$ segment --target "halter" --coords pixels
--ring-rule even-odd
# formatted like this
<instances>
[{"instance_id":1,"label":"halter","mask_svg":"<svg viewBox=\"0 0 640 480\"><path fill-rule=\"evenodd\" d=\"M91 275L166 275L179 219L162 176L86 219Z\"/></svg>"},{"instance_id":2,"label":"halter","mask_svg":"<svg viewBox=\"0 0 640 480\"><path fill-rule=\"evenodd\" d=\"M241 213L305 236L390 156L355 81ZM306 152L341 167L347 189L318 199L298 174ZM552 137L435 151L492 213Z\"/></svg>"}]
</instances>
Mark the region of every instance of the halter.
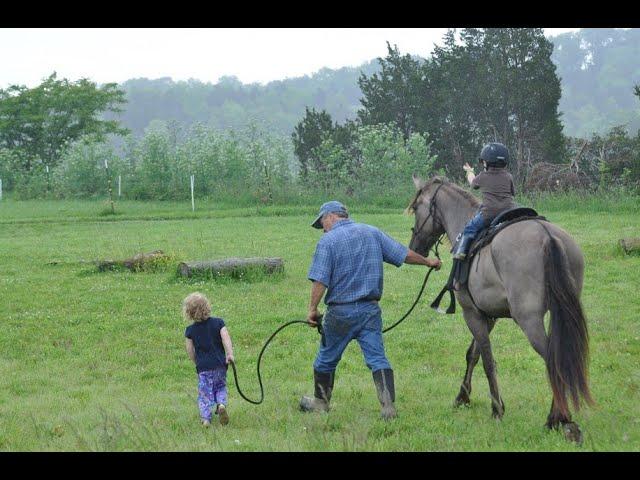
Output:
<instances>
[{"instance_id":1,"label":"halter","mask_svg":"<svg viewBox=\"0 0 640 480\"><path fill-rule=\"evenodd\" d=\"M429 213L416 232L414 226L411 229L415 238L422 230L429 218L433 217L435 226L436 222L439 227L444 231L444 226L441 221L437 218L436 213L436 197L439 190L445 183L441 183L437 188L433 195L429 205ZM422 188L418 193L412 205L415 211L415 205L418 199L423 192ZM441 239L443 235L438 236L437 239ZM430 235L430 238L437 237L434 235Z\"/></svg>"}]
</instances>

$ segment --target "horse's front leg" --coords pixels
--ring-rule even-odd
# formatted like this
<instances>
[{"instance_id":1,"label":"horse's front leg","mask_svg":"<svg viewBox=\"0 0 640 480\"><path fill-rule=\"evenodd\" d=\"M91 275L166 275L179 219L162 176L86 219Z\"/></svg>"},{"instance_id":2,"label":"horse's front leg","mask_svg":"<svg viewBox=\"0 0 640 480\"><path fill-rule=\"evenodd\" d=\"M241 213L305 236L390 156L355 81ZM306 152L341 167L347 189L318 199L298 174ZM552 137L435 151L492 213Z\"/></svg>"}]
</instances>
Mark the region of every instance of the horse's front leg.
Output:
<instances>
[{"instance_id":1,"label":"horse's front leg","mask_svg":"<svg viewBox=\"0 0 640 480\"><path fill-rule=\"evenodd\" d=\"M482 359L483 365L489 384L492 406L492 415L499 420L504 414L504 404L500 396L495 369L495 364L491 349L489 334L491 329L489 328L490 320L486 317L474 309L468 309L464 308L463 315L468 327L473 335L476 346L474 348L478 350Z\"/></svg>"},{"instance_id":2,"label":"horse's front leg","mask_svg":"<svg viewBox=\"0 0 640 480\"><path fill-rule=\"evenodd\" d=\"M467 351L466 356L467 368L459 392L454 402L454 406L458 407L462 405L468 406L470 403L470 396L472 389L472 377L473 371L480 357L480 350L477 346L475 339L472 339L471 343ZM488 329L489 335L495 324L495 319L487 319Z\"/></svg>"}]
</instances>

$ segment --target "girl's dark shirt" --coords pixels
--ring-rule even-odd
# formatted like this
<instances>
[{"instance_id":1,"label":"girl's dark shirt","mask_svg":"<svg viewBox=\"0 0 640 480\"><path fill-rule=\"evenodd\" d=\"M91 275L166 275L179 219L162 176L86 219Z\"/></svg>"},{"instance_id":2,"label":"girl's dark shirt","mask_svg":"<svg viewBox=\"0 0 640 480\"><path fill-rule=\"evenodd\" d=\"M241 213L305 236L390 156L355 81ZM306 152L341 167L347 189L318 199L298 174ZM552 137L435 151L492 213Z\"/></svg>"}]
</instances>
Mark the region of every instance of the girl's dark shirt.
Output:
<instances>
[{"instance_id":1,"label":"girl's dark shirt","mask_svg":"<svg viewBox=\"0 0 640 480\"><path fill-rule=\"evenodd\" d=\"M225 353L220 332L225 325L223 319L215 317L210 317L206 320L201 322L195 322L186 328L185 333L185 337L192 340L195 348L196 365L196 369L198 373L209 370L213 370L222 367L227 367Z\"/></svg>"}]
</instances>

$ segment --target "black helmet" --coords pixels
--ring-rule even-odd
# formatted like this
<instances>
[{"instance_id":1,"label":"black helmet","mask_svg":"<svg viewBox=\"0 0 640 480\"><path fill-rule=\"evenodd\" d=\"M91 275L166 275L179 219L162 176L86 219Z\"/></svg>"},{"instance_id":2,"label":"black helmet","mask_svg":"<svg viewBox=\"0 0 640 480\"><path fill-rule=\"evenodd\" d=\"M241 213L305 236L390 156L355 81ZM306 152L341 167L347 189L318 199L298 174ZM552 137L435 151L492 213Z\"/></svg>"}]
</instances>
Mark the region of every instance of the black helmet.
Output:
<instances>
[{"instance_id":1,"label":"black helmet","mask_svg":"<svg viewBox=\"0 0 640 480\"><path fill-rule=\"evenodd\" d=\"M490 143L485 145L480 154L480 160L484 160L488 166L495 167L505 167L509 160L509 154L508 150L506 146L500 143Z\"/></svg>"}]
</instances>

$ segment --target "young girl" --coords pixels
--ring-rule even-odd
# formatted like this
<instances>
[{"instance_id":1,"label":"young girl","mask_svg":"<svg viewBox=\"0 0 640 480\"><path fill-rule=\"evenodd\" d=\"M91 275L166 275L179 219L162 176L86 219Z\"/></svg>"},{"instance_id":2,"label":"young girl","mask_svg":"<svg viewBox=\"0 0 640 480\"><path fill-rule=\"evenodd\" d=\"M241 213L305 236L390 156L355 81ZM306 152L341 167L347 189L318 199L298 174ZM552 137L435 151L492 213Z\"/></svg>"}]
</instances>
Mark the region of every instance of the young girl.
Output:
<instances>
[{"instance_id":1,"label":"young girl","mask_svg":"<svg viewBox=\"0 0 640 480\"><path fill-rule=\"evenodd\" d=\"M479 160L483 162L484 171L475 176L473 169L467 162L463 167L467 174L467 179L473 189L480 189L482 193L482 203L477 213L466 225L453 254L453 259L463 260L466 256L472 241L482 229L487 225L501 212L517 206L514 200L515 192L512 175L505 170L509 160L508 148L500 143L490 143L482 149Z\"/></svg>"},{"instance_id":2,"label":"young girl","mask_svg":"<svg viewBox=\"0 0 640 480\"><path fill-rule=\"evenodd\" d=\"M210 426L212 414L212 406L218 404L215 413L219 415L219 420L222 425L226 425L230 421L226 408L227 400L226 375L229 362L234 362L233 351L231 339L223 319L210 316L211 312L210 301L202 294L196 291L185 298L183 304L183 313L185 320L194 322L185 331L187 353L196 366L199 379L198 394L198 403L203 426Z\"/></svg>"}]
</instances>

